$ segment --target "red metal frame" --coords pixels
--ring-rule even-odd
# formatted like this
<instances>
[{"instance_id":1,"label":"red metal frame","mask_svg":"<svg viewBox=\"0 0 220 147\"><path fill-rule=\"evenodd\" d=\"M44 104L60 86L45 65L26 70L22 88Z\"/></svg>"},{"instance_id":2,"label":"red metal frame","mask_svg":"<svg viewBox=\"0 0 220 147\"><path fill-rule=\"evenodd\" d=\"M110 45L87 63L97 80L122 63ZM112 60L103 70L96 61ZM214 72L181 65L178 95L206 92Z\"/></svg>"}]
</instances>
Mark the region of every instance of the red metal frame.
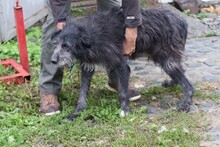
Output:
<instances>
[{"instance_id":1,"label":"red metal frame","mask_svg":"<svg viewBox=\"0 0 220 147\"><path fill-rule=\"evenodd\" d=\"M26 80L30 80L30 75L27 71L23 69L24 68L13 59L9 58L11 59L5 59L7 60L0 61L0 65L1 64L6 67L10 67L10 66L14 68L14 71L15 69L17 73L15 74L10 75L6 76L0 77L0 79L4 84L9 83L15 83L20 84L25 82L25 78Z\"/></svg>"},{"instance_id":2,"label":"red metal frame","mask_svg":"<svg viewBox=\"0 0 220 147\"><path fill-rule=\"evenodd\" d=\"M23 15L22 7L18 5L18 0L16 0L16 6L14 8L14 12L16 25L17 35L19 51L20 58L20 62L23 67L26 71L29 71L29 67L28 58L27 49L26 40L25 31Z\"/></svg>"},{"instance_id":3,"label":"red metal frame","mask_svg":"<svg viewBox=\"0 0 220 147\"><path fill-rule=\"evenodd\" d=\"M19 52L20 60L21 65L20 65L14 61L16 60L11 59L7 59L2 61L0 61L0 65L1 64L6 67L9 66L13 67L16 72L16 74L0 77L0 80L2 80L4 84L5 83L15 83L20 84L25 82L25 79L30 80L30 75L28 72L30 67L29 66L28 56L27 49L26 40L24 23L22 7L20 5L19 7L19 2L20 1L16 0L16 6L14 7L14 11L16 26L17 36Z\"/></svg>"}]
</instances>

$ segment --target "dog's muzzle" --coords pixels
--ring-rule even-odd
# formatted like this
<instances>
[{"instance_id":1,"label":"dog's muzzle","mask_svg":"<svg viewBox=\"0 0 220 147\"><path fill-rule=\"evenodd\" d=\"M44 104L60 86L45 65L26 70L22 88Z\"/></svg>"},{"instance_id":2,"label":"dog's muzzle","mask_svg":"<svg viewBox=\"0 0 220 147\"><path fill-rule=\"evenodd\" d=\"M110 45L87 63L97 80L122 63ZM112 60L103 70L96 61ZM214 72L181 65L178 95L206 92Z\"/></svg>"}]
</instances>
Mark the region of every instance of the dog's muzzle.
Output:
<instances>
[{"instance_id":1,"label":"dog's muzzle","mask_svg":"<svg viewBox=\"0 0 220 147\"><path fill-rule=\"evenodd\" d=\"M51 61L53 64L57 64L59 60L59 58L57 54L53 54L51 57Z\"/></svg>"}]
</instances>

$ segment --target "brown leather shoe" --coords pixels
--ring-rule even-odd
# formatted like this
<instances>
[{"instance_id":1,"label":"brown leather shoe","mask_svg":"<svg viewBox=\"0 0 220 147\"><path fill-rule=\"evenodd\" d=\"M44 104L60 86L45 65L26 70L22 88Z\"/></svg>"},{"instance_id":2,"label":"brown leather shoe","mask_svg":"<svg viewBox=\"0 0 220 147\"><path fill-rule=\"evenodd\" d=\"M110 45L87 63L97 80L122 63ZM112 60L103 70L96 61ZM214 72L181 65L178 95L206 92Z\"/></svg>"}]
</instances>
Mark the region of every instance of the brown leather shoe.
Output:
<instances>
[{"instance_id":1,"label":"brown leather shoe","mask_svg":"<svg viewBox=\"0 0 220 147\"><path fill-rule=\"evenodd\" d=\"M54 95L50 94L40 94L40 112L46 115L52 115L60 113L60 105L58 101L58 97Z\"/></svg>"},{"instance_id":2,"label":"brown leather shoe","mask_svg":"<svg viewBox=\"0 0 220 147\"><path fill-rule=\"evenodd\" d=\"M141 96L140 92L139 92L136 90L129 87L128 92L129 101L135 101L141 98ZM108 90L109 90L113 92L118 92L118 85L114 84L108 83L108 85L106 86Z\"/></svg>"}]
</instances>

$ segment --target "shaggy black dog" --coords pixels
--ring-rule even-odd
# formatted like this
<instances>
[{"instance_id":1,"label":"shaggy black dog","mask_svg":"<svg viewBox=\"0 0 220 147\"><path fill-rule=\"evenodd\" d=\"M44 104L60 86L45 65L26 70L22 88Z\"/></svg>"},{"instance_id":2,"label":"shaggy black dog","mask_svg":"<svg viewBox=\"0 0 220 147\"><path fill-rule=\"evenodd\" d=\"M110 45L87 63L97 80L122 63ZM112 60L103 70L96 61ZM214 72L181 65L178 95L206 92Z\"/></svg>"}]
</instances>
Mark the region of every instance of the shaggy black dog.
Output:
<instances>
[{"instance_id":1,"label":"shaggy black dog","mask_svg":"<svg viewBox=\"0 0 220 147\"><path fill-rule=\"evenodd\" d=\"M123 116L129 112L127 93L128 89L129 71L126 60L122 53L122 45L124 38L124 33L125 29L124 22L125 18L122 9L116 8L108 12L95 14L69 23L62 32L56 32L52 38L55 50L51 58L51 61L61 67L67 64L71 64L75 60L79 60L81 65L81 79L80 94L77 106L74 113L67 118L70 120L74 119L80 111L84 110L86 106L86 99L94 69L95 64L103 65L109 72L115 72L118 76L119 92L120 106L122 110L120 115ZM183 55L187 34L187 23L179 16L170 11L162 9L141 10L142 16L143 24L138 27L138 36L136 44L136 51L130 58L136 58L142 56L146 56L161 67L171 78L171 81L166 81L162 84L165 86L171 86L176 84L180 84L184 92L184 97L182 102L178 107L180 111L188 111L192 102L193 90L192 86L184 74L184 71L181 62Z\"/></svg>"}]
</instances>

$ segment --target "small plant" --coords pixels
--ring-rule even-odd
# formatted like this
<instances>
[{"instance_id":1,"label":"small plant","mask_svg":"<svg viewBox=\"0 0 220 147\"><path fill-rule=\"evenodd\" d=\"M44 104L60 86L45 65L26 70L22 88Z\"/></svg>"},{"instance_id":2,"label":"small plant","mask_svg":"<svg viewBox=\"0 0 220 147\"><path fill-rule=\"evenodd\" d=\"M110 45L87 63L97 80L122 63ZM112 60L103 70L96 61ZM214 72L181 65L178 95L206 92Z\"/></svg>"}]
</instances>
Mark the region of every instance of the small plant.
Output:
<instances>
[{"instance_id":1,"label":"small plant","mask_svg":"<svg viewBox=\"0 0 220 147\"><path fill-rule=\"evenodd\" d=\"M203 13L200 13L196 15L196 19L197 18L201 20L204 20L202 19L207 18L207 14Z\"/></svg>"},{"instance_id":2,"label":"small plant","mask_svg":"<svg viewBox=\"0 0 220 147\"><path fill-rule=\"evenodd\" d=\"M40 27L33 27L29 29L28 29L26 33L27 45L28 54L30 65L39 65L40 63L40 56L41 38L41 31ZM2 43L0 47L0 60L10 58L16 59L14 60L19 61L19 53L17 39L15 38L11 40L6 42Z\"/></svg>"},{"instance_id":3,"label":"small plant","mask_svg":"<svg viewBox=\"0 0 220 147\"><path fill-rule=\"evenodd\" d=\"M210 37L217 36L217 33L215 32L212 32L205 34L204 38L205 37Z\"/></svg>"},{"instance_id":4,"label":"small plant","mask_svg":"<svg viewBox=\"0 0 220 147\"><path fill-rule=\"evenodd\" d=\"M89 14L95 13L96 11L96 9L94 8L90 8L88 9L71 9L71 15L75 17L84 16L88 15Z\"/></svg>"},{"instance_id":5,"label":"small plant","mask_svg":"<svg viewBox=\"0 0 220 147\"><path fill-rule=\"evenodd\" d=\"M18 44L16 40L17 39L13 39L13 40L6 42L2 43L0 46L0 60L10 58L15 58L13 59L18 60L19 54L18 48Z\"/></svg>"},{"instance_id":6,"label":"small plant","mask_svg":"<svg viewBox=\"0 0 220 147\"><path fill-rule=\"evenodd\" d=\"M0 65L0 77L9 75L14 74L17 72L10 66L8 67L4 67L3 65Z\"/></svg>"},{"instance_id":7,"label":"small plant","mask_svg":"<svg viewBox=\"0 0 220 147\"><path fill-rule=\"evenodd\" d=\"M187 9L182 12L188 16L191 14L191 10L189 9Z\"/></svg>"}]
</instances>

